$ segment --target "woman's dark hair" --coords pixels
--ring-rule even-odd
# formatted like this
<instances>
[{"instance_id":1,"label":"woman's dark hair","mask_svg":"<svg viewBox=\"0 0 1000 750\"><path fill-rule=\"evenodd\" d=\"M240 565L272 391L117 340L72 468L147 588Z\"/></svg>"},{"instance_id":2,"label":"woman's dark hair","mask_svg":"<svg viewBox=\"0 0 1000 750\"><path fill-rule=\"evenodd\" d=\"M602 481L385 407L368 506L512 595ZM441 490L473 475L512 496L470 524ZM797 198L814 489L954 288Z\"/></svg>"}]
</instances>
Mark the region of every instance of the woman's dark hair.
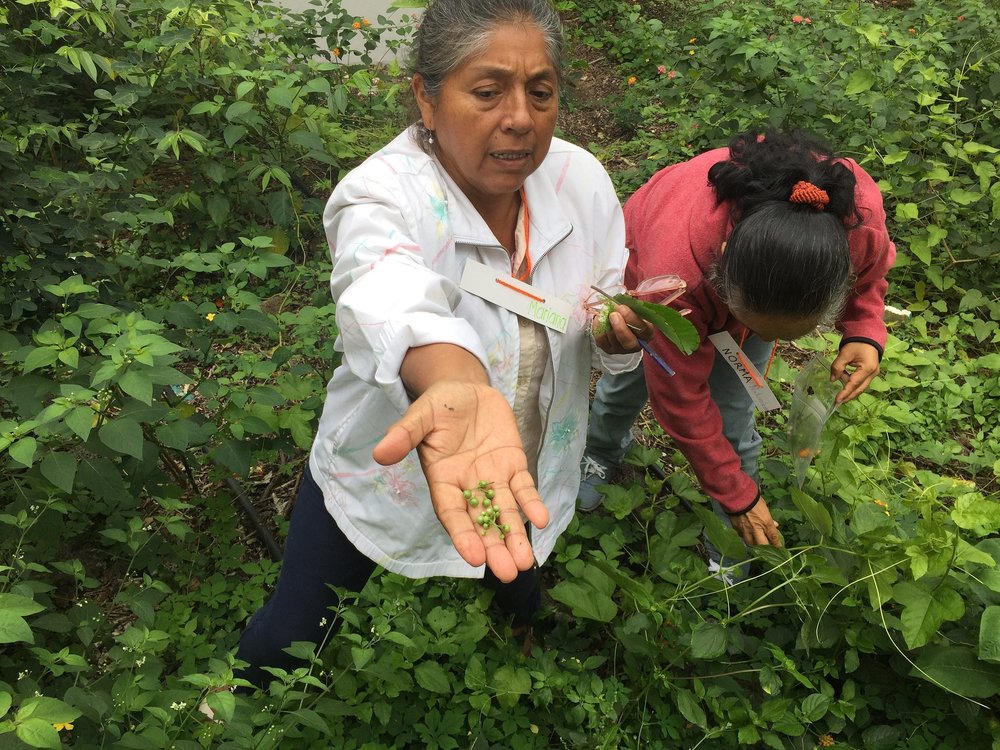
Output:
<instances>
[{"instance_id":1,"label":"woman's dark hair","mask_svg":"<svg viewBox=\"0 0 1000 750\"><path fill-rule=\"evenodd\" d=\"M850 292L853 277L847 241L847 230L862 224L854 199L856 179L848 167L836 161L827 145L801 132L763 132L753 130L736 136L730 143L730 158L711 167L708 176L719 202L729 202L734 225L723 253L712 270L712 280L720 297L734 310L798 320L814 318L831 323L840 313ZM829 199L822 211L808 204L789 201L794 186L803 180L825 191Z\"/></svg>"},{"instance_id":2,"label":"woman's dark hair","mask_svg":"<svg viewBox=\"0 0 1000 750\"><path fill-rule=\"evenodd\" d=\"M489 37L498 26L509 24L532 24L540 30L544 38L548 54L561 84L564 41L560 17L549 0L431 0L426 7L414 40L409 62L410 74L420 74L428 97L436 98L447 76L487 48ZM420 127L420 135L425 143L429 133Z\"/></svg>"}]
</instances>

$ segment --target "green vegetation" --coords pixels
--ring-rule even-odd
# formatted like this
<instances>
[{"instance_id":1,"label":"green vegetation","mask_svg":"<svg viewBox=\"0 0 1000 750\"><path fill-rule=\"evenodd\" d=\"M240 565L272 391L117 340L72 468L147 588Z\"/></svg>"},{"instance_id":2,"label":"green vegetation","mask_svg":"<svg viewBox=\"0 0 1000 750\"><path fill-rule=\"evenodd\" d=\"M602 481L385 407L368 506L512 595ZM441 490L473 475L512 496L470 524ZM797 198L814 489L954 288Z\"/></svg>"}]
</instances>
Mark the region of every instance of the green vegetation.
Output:
<instances>
[{"instance_id":1,"label":"green vegetation","mask_svg":"<svg viewBox=\"0 0 1000 750\"><path fill-rule=\"evenodd\" d=\"M881 377L864 397L835 412L801 491L792 476L782 417L768 426L765 487L788 546L755 550L753 577L731 588L706 574L700 535L739 555L735 533L715 519L677 454L655 434L631 455L633 479L611 489L604 512L575 520L548 564L549 599L527 657L489 607L489 594L470 580L410 582L386 573L336 614L344 623L317 657L311 643L295 646L312 667L276 676L268 695L251 698L213 690L232 681L231 650L247 615L260 605L277 570L240 522L227 478L254 490L260 507L300 470L336 357L321 209L335 180L405 123L399 72L372 60L379 39L395 46L410 30L346 15L334 2L295 17L238 0L22 0L0 6L0 169L5 178L0 223L0 740L4 747L671 748L1000 749L1000 492L1000 304L996 237L1000 218L1000 12L991 0L886 3L701 0L561 2L576 39L616 70L622 84L608 102L621 136L588 145L611 166L623 198L660 166L721 144L740 128L766 123L811 129L857 160L880 181L899 254L888 301L913 315L894 323ZM784 385L794 381L798 351L773 370ZM834 335L797 342L804 351L832 352ZM195 708L205 696L223 723L207 722ZM665 462L667 478L641 468Z\"/></svg>"}]
</instances>

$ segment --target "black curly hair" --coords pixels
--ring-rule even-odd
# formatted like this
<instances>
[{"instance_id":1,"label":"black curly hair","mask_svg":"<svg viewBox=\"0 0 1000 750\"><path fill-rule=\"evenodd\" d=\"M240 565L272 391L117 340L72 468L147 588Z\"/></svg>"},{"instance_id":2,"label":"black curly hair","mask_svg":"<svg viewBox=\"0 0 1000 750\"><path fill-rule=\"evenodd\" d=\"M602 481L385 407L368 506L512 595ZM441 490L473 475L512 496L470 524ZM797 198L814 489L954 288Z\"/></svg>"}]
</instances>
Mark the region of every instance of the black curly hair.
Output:
<instances>
[{"instance_id":1,"label":"black curly hair","mask_svg":"<svg viewBox=\"0 0 1000 750\"><path fill-rule=\"evenodd\" d=\"M863 223L854 200L856 181L851 169L836 160L828 146L806 133L752 130L738 135L729 143L730 159L716 164L709 170L709 180L720 203L729 202L734 226L727 239L725 250L713 267L711 278L718 294L734 310L791 319L813 319L830 322L839 315L850 291L853 275L848 248L847 232ZM803 180L825 191L829 199L823 210L789 200L794 186Z\"/></svg>"}]
</instances>

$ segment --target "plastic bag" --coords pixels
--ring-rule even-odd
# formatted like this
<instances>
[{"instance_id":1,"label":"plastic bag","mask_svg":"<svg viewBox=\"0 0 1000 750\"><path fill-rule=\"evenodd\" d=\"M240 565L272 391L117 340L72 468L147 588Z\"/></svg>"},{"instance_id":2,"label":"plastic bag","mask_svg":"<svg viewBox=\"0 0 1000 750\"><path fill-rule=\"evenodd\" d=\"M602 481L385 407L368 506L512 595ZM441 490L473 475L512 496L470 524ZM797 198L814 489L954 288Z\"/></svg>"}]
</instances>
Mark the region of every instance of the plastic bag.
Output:
<instances>
[{"instance_id":1,"label":"plastic bag","mask_svg":"<svg viewBox=\"0 0 1000 750\"><path fill-rule=\"evenodd\" d=\"M842 382L830 382L830 363L818 354L810 360L795 380L788 423L788 442L792 455L797 487L802 488L807 471L813 459L818 455L823 427L836 407L835 398L842 388Z\"/></svg>"}]
</instances>

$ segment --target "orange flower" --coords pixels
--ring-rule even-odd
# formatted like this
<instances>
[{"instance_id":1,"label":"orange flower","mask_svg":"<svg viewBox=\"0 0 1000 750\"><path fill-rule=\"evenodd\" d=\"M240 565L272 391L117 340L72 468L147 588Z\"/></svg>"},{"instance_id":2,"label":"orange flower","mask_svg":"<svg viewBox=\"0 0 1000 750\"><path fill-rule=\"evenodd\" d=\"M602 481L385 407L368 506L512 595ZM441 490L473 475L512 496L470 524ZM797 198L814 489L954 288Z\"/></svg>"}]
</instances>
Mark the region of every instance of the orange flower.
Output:
<instances>
[{"instance_id":1,"label":"orange flower","mask_svg":"<svg viewBox=\"0 0 1000 750\"><path fill-rule=\"evenodd\" d=\"M366 27L371 25L368 19L367 18L363 18L362 21L362 25Z\"/></svg>"},{"instance_id":2,"label":"orange flower","mask_svg":"<svg viewBox=\"0 0 1000 750\"><path fill-rule=\"evenodd\" d=\"M963 22L965 20L965 16L964 15L959 15L957 18L958 23L959 22Z\"/></svg>"},{"instance_id":3,"label":"orange flower","mask_svg":"<svg viewBox=\"0 0 1000 750\"><path fill-rule=\"evenodd\" d=\"M352 27L355 29L360 29L362 24L358 21L354 21L356 22L353 22Z\"/></svg>"},{"instance_id":4,"label":"orange flower","mask_svg":"<svg viewBox=\"0 0 1000 750\"><path fill-rule=\"evenodd\" d=\"M793 23L799 24L803 22L803 16L799 15L794 15L791 19Z\"/></svg>"},{"instance_id":5,"label":"orange flower","mask_svg":"<svg viewBox=\"0 0 1000 750\"><path fill-rule=\"evenodd\" d=\"M340 48L335 48L331 50L331 56L337 58L341 57L341 52Z\"/></svg>"},{"instance_id":6,"label":"orange flower","mask_svg":"<svg viewBox=\"0 0 1000 750\"><path fill-rule=\"evenodd\" d=\"M637 81L637 80L636 76L630 76L627 80L627 84L630 86L634 85Z\"/></svg>"},{"instance_id":7,"label":"orange flower","mask_svg":"<svg viewBox=\"0 0 1000 750\"><path fill-rule=\"evenodd\" d=\"M828 734L825 734L820 737L818 741L820 746L825 747L831 747L836 743L832 736Z\"/></svg>"},{"instance_id":8,"label":"orange flower","mask_svg":"<svg viewBox=\"0 0 1000 750\"><path fill-rule=\"evenodd\" d=\"M907 29L908 33L912 35L916 34L916 29L913 27L911 27Z\"/></svg>"}]
</instances>

